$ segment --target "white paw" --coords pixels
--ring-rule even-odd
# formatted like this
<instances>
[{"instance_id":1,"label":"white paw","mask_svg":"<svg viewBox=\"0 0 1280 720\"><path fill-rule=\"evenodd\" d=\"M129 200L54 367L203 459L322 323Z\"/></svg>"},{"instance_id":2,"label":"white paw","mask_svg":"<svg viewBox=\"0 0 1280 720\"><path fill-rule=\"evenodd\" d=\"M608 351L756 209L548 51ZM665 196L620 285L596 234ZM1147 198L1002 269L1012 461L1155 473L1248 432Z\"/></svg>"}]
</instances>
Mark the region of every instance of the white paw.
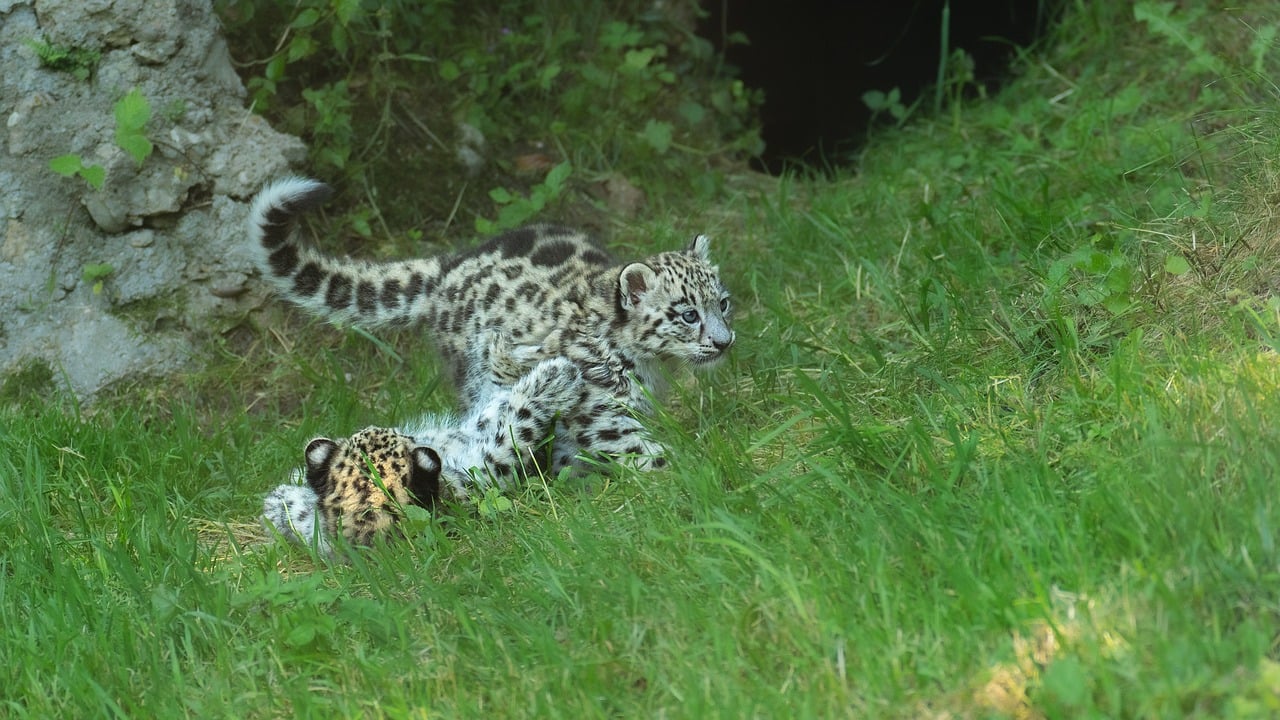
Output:
<instances>
[{"instance_id":1,"label":"white paw","mask_svg":"<svg viewBox=\"0 0 1280 720\"><path fill-rule=\"evenodd\" d=\"M292 542L313 547L324 554L328 552L328 543L323 534L323 524L319 518L318 497L308 485L286 483L279 485L264 497L262 518L266 528ZM298 472L294 471L293 476L297 476Z\"/></svg>"},{"instance_id":2,"label":"white paw","mask_svg":"<svg viewBox=\"0 0 1280 720\"><path fill-rule=\"evenodd\" d=\"M642 443L643 448L641 453L624 458L624 463L637 470L647 472L661 469L666 467L665 449L661 444L646 438Z\"/></svg>"}]
</instances>

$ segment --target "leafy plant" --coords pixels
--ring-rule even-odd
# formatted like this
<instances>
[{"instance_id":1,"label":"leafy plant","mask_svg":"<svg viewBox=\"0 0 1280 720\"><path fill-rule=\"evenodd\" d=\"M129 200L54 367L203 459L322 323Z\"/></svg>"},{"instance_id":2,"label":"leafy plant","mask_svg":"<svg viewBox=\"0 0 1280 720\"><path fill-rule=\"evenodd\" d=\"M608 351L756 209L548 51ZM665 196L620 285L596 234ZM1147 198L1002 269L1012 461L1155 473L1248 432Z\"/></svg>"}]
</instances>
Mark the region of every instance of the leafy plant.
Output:
<instances>
[{"instance_id":1,"label":"leafy plant","mask_svg":"<svg viewBox=\"0 0 1280 720\"><path fill-rule=\"evenodd\" d=\"M69 153L54 158L49 161L49 167L56 173L65 177L80 176L93 190L101 190L105 180L105 169L98 164L86 165L79 154Z\"/></svg>"},{"instance_id":2,"label":"leafy plant","mask_svg":"<svg viewBox=\"0 0 1280 720\"><path fill-rule=\"evenodd\" d=\"M619 173L654 199L664 190L710 194L724 185L707 168L711 157L755 153L762 148L752 112L761 96L722 72L712 45L671 20L676 10L658 10L638 0L625 0L620 8L563 0L548 4L522 0L494 6L443 1L382 3L376 8L355 1L305 0L225 0L218 5L240 55L259 58L247 80L255 109L308 140L316 171L338 181L345 177L364 183L380 177L381 221L397 230L452 215L456 201L469 215L488 215L487 201L497 201L507 214L492 225L499 226L544 204L510 165L532 145L542 148L551 165L566 163L591 176ZM460 193L449 181L460 174L441 163L456 163L458 136L464 126L476 128L485 140L484 161L468 167L468 173L483 174L484 189L499 187L492 195ZM394 216L409 212L409 222Z\"/></svg>"},{"instance_id":3,"label":"leafy plant","mask_svg":"<svg viewBox=\"0 0 1280 720\"><path fill-rule=\"evenodd\" d=\"M42 65L52 70L68 73L81 80L89 79L101 60L101 53L96 50L63 46L49 43L43 40L29 39L25 44L34 50Z\"/></svg>"},{"instance_id":4,"label":"leafy plant","mask_svg":"<svg viewBox=\"0 0 1280 720\"><path fill-rule=\"evenodd\" d=\"M113 110L115 119L115 142L122 149L140 166L153 152L154 146L145 133L145 128L151 117L151 106L142 93L135 88L115 103ZM93 190L100 190L105 183L106 171L101 165L86 165L80 154L68 153L49 160L49 167L56 173L65 177L80 176Z\"/></svg>"},{"instance_id":5,"label":"leafy plant","mask_svg":"<svg viewBox=\"0 0 1280 720\"><path fill-rule=\"evenodd\" d=\"M500 206L497 221L492 221L479 216L474 225L479 233L486 235L492 234L524 224L537 215L551 202L557 198L564 192L567 181L573 170L570 162L563 162L550 170L544 180L532 188L527 196L518 194L501 187L490 190L489 197Z\"/></svg>"},{"instance_id":6,"label":"leafy plant","mask_svg":"<svg viewBox=\"0 0 1280 720\"><path fill-rule=\"evenodd\" d=\"M1098 247L1100 236L1095 235L1093 243L1088 246L1079 248L1061 259L1055 261L1049 266L1046 281L1050 294L1059 297L1064 297L1074 304L1083 307L1101 306L1113 314L1119 314L1130 308L1133 303L1132 290L1135 278L1135 270L1132 262L1121 252L1115 249L1105 250Z\"/></svg>"},{"instance_id":7,"label":"leafy plant","mask_svg":"<svg viewBox=\"0 0 1280 720\"><path fill-rule=\"evenodd\" d=\"M313 156L318 166L326 170L340 170L346 167L353 150L353 131L352 122L353 104L346 80L341 80L315 89L307 88L302 91L302 96L315 111L314 119L310 130L316 145Z\"/></svg>"},{"instance_id":8,"label":"leafy plant","mask_svg":"<svg viewBox=\"0 0 1280 720\"><path fill-rule=\"evenodd\" d=\"M491 486L486 488L483 495L476 503L479 514L486 518L493 518L505 513L513 512L515 508L513 501L495 488Z\"/></svg>"},{"instance_id":9,"label":"leafy plant","mask_svg":"<svg viewBox=\"0 0 1280 720\"><path fill-rule=\"evenodd\" d=\"M155 148L145 133L145 128L151 117L151 108L147 98L135 87L115 104L113 110L116 122L115 143L128 154L139 168L152 153Z\"/></svg>"},{"instance_id":10,"label":"leafy plant","mask_svg":"<svg viewBox=\"0 0 1280 720\"><path fill-rule=\"evenodd\" d=\"M882 112L886 112L896 121L900 124L906 120L909 115L909 110L901 101L901 93L899 87L894 87L887 93L877 90L872 90L864 92L861 97L864 105L873 112L873 119Z\"/></svg>"},{"instance_id":11,"label":"leafy plant","mask_svg":"<svg viewBox=\"0 0 1280 720\"><path fill-rule=\"evenodd\" d=\"M91 263L85 265L82 270L82 280L92 284L92 292L96 295L101 293L103 289L105 279L111 275L114 271L113 265L102 263Z\"/></svg>"},{"instance_id":12,"label":"leafy plant","mask_svg":"<svg viewBox=\"0 0 1280 720\"><path fill-rule=\"evenodd\" d=\"M1206 71L1218 76L1224 76L1230 73L1230 66L1208 48L1205 35L1193 31L1192 25L1206 14L1206 9L1193 4L1181 9L1173 2L1158 2L1145 1L1136 3L1133 7L1134 18L1147 25L1150 31L1188 52L1192 60L1185 69L1192 71ZM1274 26L1270 32L1274 37Z\"/></svg>"}]
</instances>

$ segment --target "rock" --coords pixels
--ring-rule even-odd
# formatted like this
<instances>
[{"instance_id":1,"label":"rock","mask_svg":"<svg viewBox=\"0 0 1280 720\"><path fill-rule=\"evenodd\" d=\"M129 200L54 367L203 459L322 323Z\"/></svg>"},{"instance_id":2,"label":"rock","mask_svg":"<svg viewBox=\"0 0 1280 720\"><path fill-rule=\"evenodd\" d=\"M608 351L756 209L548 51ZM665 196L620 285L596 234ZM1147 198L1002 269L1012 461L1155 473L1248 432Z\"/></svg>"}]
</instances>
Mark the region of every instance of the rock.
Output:
<instances>
[{"instance_id":1,"label":"rock","mask_svg":"<svg viewBox=\"0 0 1280 720\"><path fill-rule=\"evenodd\" d=\"M40 360L59 370L56 376L83 401L126 376L173 372L198 359L199 339L219 324L263 303L264 294L243 231L248 199L267 181L286 173L307 154L301 140L278 133L243 106L247 94L233 68L209 0L0 0L0 119L0 258L0 375ZM117 145L114 106L134 87L152 110L144 131L154 149L140 164ZM100 54L92 82L42 66L29 39ZM103 169L106 179L98 190L80 176L63 177L50 170L51 158L77 154L82 164Z\"/></svg>"},{"instance_id":2,"label":"rock","mask_svg":"<svg viewBox=\"0 0 1280 720\"><path fill-rule=\"evenodd\" d=\"M622 175L613 174L587 189L595 197L604 201L610 210L624 217L634 217L642 210L647 203L647 197L643 191L638 188Z\"/></svg>"},{"instance_id":3,"label":"rock","mask_svg":"<svg viewBox=\"0 0 1280 720\"><path fill-rule=\"evenodd\" d=\"M455 158L463 167L469 177L473 177L483 170L485 162L484 156L486 144L486 140L482 132L471 124L464 122L458 122L457 127L458 137L455 149Z\"/></svg>"}]
</instances>

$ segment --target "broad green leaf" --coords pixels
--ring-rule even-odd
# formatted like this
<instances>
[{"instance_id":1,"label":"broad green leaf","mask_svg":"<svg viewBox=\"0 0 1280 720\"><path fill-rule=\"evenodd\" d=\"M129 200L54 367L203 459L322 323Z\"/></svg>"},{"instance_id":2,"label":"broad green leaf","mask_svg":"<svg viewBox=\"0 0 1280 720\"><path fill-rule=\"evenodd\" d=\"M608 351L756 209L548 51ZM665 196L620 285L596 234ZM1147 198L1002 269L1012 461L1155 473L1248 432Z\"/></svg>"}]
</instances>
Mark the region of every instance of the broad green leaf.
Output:
<instances>
[{"instance_id":1,"label":"broad green leaf","mask_svg":"<svg viewBox=\"0 0 1280 720\"><path fill-rule=\"evenodd\" d=\"M514 505L510 499L490 489L481 500L477 503L477 508L481 516L486 517L492 517L500 513L507 512L514 509Z\"/></svg>"},{"instance_id":2,"label":"broad green leaf","mask_svg":"<svg viewBox=\"0 0 1280 720\"><path fill-rule=\"evenodd\" d=\"M114 113L116 121L117 129L140 130L149 122L151 115L151 106L145 97L137 88L133 88L130 92L120 99L114 106Z\"/></svg>"},{"instance_id":3,"label":"broad green leaf","mask_svg":"<svg viewBox=\"0 0 1280 720\"><path fill-rule=\"evenodd\" d=\"M310 56L316 52L318 45L310 36L297 35L290 42L286 54L288 62L292 63Z\"/></svg>"},{"instance_id":4,"label":"broad green leaf","mask_svg":"<svg viewBox=\"0 0 1280 720\"><path fill-rule=\"evenodd\" d=\"M67 177L73 176L82 169L82 159L78 154L70 153L53 158L49 162L50 169L62 176Z\"/></svg>"},{"instance_id":5,"label":"broad green leaf","mask_svg":"<svg viewBox=\"0 0 1280 720\"><path fill-rule=\"evenodd\" d=\"M112 265L103 263L90 263L83 266L82 273L82 280L89 282L99 282L114 272L114 268Z\"/></svg>"},{"instance_id":6,"label":"broad green leaf","mask_svg":"<svg viewBox=\"0 0 1280 720\"><path fill-rule=\"evenodd\" d=\"M502 206L498 213L497 225L504 229L515 227L524 223L540 209L535 201L514 203Z\"/></svg>"},{"instance_id":7,"label":"broad green leaf","mask_svg":"<svg viewBox=\"0 0 1280 720\"><path fill-rule=\"evenodd\" d=\"M572 172L572 165L569 161L564 161L555 166L547 175L543 183L546 188L554 193L558 193Z\"/></svg>"},{"instance_id":8,"label":"broad green leaf","mask_svg":"<svg viewBox=\"0 0 1280 720\"><path fill-rule=\"evenodd\" d=\"M100 190L104 184L105 180L105 170L101 165L93 165L80 167L79 175L95 190Z\"/></svg>"},{"instance_id":9,"label":"broad green leaf","mask_svg":"<svg viewBox=\"0 0 1280 720\"><path fill-rule=\"evenodd\" d=\"M284 76L285 71L287 64L286 57L282 54L277 54L268 62L264 70L263 75L266 79L273 82L281 80Z\"/></svg>"},{"instance_id":10,"label":"broad green leaf","mask_svg":"<svg viewBox=\"0 0 1280 720\"><path fill-rule=\"evenodd\" d=\"M360 12L361 0L332 0L331 6L339 23L346 25L350 23Z\"/></svg>"},{"instance_id":11,"label":"broad green leaf","mask_svg":"<svg viewBox=\"0 0 1280 720\"><path fill-rule=\"evenodd\" d=\"M664 153L670 148L673 138L672 125L664 121L657 121L650 118L647 122L642 134L647 143L659 153Z\"/></svg>"},{"instance_id":12,"label":"broad green leaf","mask_svg":"<svg viewBox=\"0 0 1280 720\"><path fill-rule=\"evenodd\" d=\"M330 44L337 53L344 56L348 53L349 47L348 35L344 26L340 24L335 24L331 27L330 36Z\"/></svg>"},{"instance_id":13,"label":"broad green leaf","mask_svg":"<svg viewBox=\"0 0 1280 720\"><path fill-rule=\"evenodd\" d=\"M697 102L686 99L679 104L677 111L690 125L696 125L701 122L706 116L706 110L704 106Z\"/></svg>"},{"instance_id":14,"label":"broad green leaf","mask_svg":"<svg viewBox=\"0 0 1280 720\"><path fill-rule=\"evenodd\" d=\"M641 48L643 49L629 50L625 53L624 66L634 70L640 70L648 66L651 62L656 54L656 49L652 48Z\"/></svg>"},{"instance_id":15,"label":"broad green leaf","mask_svg":"<svg viewBox=\"0 0 1280 720\"><path fill-rule=\"evenodd\" d=\"M1103 307L1109 312L1115 315L1120 315L1129 309L1133 304L1132 299L1126 294L1118 294L1108 295L1102 302Z\"/></svg>"},{"instance_id":16,"label":"broad green leaf","mask_svg":"<svg viewBox=\"0 0 1280 720\"><path fill-rule=\"evenodd\" d=\"M301 647L307 645L312 642L316 635L317 628L314 623L303 621L291 628L285 637L285 645L292 647Z\"/></svg>"},{"instance_id":17,"label":"broad green leaf","mask_svg":"<svg viewBox=\"0 0 1280 720\"><path fill-rule=\"evenodd\" d=\"M553 80L561 73L561 65L553 63L543 68L539 75L539 86L543 89L549 89Z\"/></svg>"},{"instance_id":18,"label":"broad green leaf","mask_svg":"<svg viewBox=\"0 0 1280 720\"><path fill-rule=\"evenodd\" d=\"M307 8L298 14L290 24L290 27L294 29L304 29L312 26L320 19L320 12L313 8Z\"/></svg>"},{"instance_id":19,"label":"broad green leaf","mask_svg":"<svg viewBox=\"0 0 1280 720\"><path fill-rule=\"evenodd\" d=\"M116 139L117 145L133 158L136 164L140 166L149 157L153 150L153 145L145 136L139 133L122 133L118 129Z\"/></svg>"},{"instance_id":20,"label":"broad green leaf","mask_svg":"<svg viewBox=\"0 0 1280 720\"><path fill-rule=\"evenodd\" d=\"M873 111L879 111L885 109L888 104L887 96L883 91L877 90L870 90L863 93L861 97L864 105L869 109Z\"/></svg>"},{"instance_id":21,"label":"broad green leaf","mask_svg":"<svg viewBox=\"0 0 1280 720\"><path fill-rule=\"evenodd\" d=\"M1187 260L1183 257L1179 255L1171 255L1166 258L1164 267L1165 271L1176 276L1180 276L1185 274L1191 270L1190 266Z\"/></svg>"}]
</instances>

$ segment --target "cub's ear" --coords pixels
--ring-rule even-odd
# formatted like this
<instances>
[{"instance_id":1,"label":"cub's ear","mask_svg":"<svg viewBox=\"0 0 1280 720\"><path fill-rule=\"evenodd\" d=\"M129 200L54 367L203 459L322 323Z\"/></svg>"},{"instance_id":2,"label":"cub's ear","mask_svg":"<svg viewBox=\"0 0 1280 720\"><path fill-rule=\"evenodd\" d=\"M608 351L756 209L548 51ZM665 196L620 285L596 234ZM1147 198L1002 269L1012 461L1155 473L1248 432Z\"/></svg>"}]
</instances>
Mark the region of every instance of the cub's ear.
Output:
<instances>
[{"instance_id":1,"label":"cub's ear","mask_svg":"<svg viewBox=\"0 0 1280 720\"><path fill-rule=\"evenodd\" d=\"M310 441L305 450L305 462L308 470L317 469L327 466L338 447L337 443L327 438L320 437Z\"/></svg>"},{"instance_id":2,"label":"cub's ear","mask_svg":"<svg viewBox=\"0 0 1280 720\"><path fill-rule=\"evenodd\" d=\"M330 439L321 437L311 440L308 444L305 451L305 476L308 483L317 494L323 495L327 492L326 483L329 467L338 448L337 443Z\"/></svg>"},{"instance_id":3,"label":"cub's ear","mask_svg":"<svg viewBox=\"0 0 1280 720\"><path fill-rule=\"evenodd\" d=\"M628 310L634 308L644 295L655 287L657 279L656 273L649 266L642 263L633 263L623 268L619 277L619 295L622 307Z\"/></svg>"},{"instance_id":4,"label":"cub's ear","mask_svg":"<svg viewBox=\"0 0 1280 720\"><path fill-rule=\"evenodd\" d=\"M411 451L412 458L414 463L415 470L432 474L437 474L441 471L442 465L440 458L436 450L430 447L424 446L415 446Z\"/></svg>"},{"instance_id":5,"label":"cub's ear","mask_svg":"<svg viewBox=\"0 0 1280 720\"><path fill-rule=\"evenodd\" d=\"M432 448L425 446L416 446L411 451L413 466L408 479L407 488L414 497L419 506L430 508L434 507L440 496L439 479L442 466L438 453Z\"/></svg>"},{"instance_id":6,"label":"cub's ear","mask_svg":"<svg viewBox=\"0 0 1280 720\"><path fill-rule=\"evenodd\" d=\"M686 251L696 255L706 262L710 262L710 237L703 234L699 234L693 239Z\"/></svg>"}]
</instances>

